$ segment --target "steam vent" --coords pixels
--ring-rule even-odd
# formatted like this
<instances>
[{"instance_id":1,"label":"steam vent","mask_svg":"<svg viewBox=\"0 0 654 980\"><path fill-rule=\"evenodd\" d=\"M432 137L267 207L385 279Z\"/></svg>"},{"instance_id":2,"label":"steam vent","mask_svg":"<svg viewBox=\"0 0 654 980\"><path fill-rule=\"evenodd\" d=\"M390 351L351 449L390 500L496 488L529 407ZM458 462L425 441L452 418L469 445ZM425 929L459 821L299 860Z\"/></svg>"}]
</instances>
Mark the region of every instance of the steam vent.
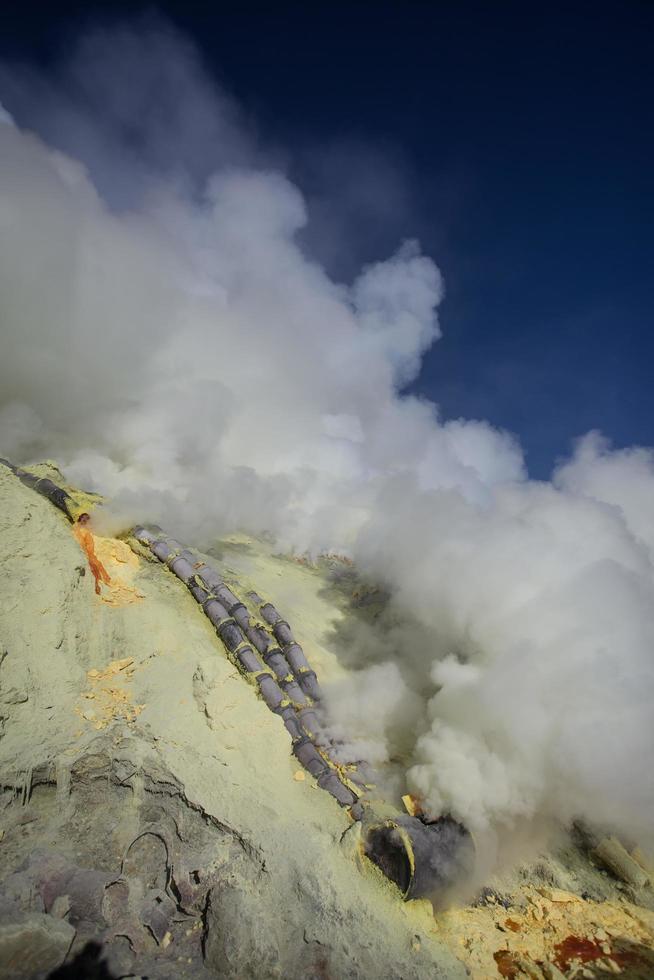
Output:
<instances>
[{"instance_id":1,"label":"steam vent","mask_svg":"<svg viewBox=\"0 0 654 980\"><path fill-rule=\"evenodd\" d=\"M93 533L94 557L110 578L97 595L91 565L71 531L85 512L101 528L102 500L68 485L53 463L22 469L3 459L0 468L0 552L3 569L1 665L3 802L0 829L3 864L0 886L0 978L92 976L102 960L106 976L205 977L459 978L603 976L654 976L652 874L645 855L584 825L561 833L556 850L525 847L502 877L485 870L487 842L449 814L429 815L407 791L391 762L373 760L333 715L336 696L356 682L333 622L354 623L384 597L361 584L351 564L335 555L310 563L272 554L267 543L242 536L229 538L202 552L147 524L115 537Z\"/></svg>"}]
</instances>

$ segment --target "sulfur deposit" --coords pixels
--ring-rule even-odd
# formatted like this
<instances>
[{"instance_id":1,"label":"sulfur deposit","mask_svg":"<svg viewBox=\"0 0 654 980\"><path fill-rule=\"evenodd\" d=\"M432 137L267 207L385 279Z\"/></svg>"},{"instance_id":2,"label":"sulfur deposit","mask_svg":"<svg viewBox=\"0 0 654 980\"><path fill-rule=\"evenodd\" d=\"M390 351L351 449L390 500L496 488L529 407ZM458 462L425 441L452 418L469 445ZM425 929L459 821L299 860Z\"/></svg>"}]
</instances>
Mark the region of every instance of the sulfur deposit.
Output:
<instances>
[{"instance_id":1,"label":"sulfur deposit","mask_svg":"<svg viewBox=\"0 0 654 980\"><path fill-rule=\"evenodd\" d=\"M210 625L190 595L166 569L114 538L98 539L98 551L116 585L99 597L67 518L10 474L0 470L0 686L2 799L0 813L0 977L43 978L63 964L94 955L87 942L98 941L113 976L240 978L415 978L471 978L650 977L654 975L651 871L624 882L599 860L603 844L563 834L558 848L487 881L447 909L435 910L428 901L403 903L397 889L362 855L359 825L296 764L284 728L231 664ZM262 542L236 537L219 545L213 559L245 589L257 589L287 610L312 665L328 687L348 677L348 669L334 638L348 610L327 579L331 557L323 567L274 557ZM357 586L351 603L361 603L368 592ZM628 856L642 868L643 856Z\"/></svg>"}]
</instances>

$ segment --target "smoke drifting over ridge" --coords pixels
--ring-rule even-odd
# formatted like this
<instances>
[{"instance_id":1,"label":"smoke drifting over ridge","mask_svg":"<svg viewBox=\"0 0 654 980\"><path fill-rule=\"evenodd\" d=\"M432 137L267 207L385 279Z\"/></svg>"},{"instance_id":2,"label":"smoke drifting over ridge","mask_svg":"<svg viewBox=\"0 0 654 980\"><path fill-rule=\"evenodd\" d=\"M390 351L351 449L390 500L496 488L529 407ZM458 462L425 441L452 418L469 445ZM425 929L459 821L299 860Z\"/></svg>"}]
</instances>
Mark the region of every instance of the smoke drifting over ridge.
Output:
<instances>
[{"instance_id":1,"label":"smoke drifting over ridge","mask_svg":"<svg viewBox=\"0 0 654 980\"><path fill-rule=\"evenodd\" d=\"M654 728L654 577L654 456L650 450L611 451L598 434L588 434L549 484L529 482L515 439L482 421L440 422L435 405L397 393L418 372L422 354L440 335L436 312L444 292L440 273L414 242L404 242L393 256L364 269L351 285L336 284L297 244L308 214L301 192L284 176L282 151L265 147L236 104L207 78L191 46L164 25L96 32L83 40L72 62L52 80L15 67L0 71L0 98L15 118L0 119L0 452L22 463L46 455L61 461L71 481L101 489L136 519L157 520L198 542L235 528L272 532L285 549L343 549L392 593L389 617L415 624L406 634L399 627L383 647L372 633L356 643L365 709L335 698L334 709L382 760L400 744L409 753L408 781L434 811L449 810L478 830L542 816L565 821L581 816L643 841L652 840Z\"/></svg>"}]
</instances>

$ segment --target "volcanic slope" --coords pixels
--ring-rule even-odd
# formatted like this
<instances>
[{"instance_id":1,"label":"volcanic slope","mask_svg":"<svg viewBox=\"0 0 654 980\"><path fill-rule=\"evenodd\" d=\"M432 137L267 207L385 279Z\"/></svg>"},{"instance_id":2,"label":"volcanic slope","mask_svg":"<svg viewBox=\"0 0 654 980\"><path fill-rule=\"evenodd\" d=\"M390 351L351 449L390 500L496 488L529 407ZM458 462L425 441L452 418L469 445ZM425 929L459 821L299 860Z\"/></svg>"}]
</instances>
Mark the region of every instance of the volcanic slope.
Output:
<instances>
[{"instance_id":1,"label":"volcanic slope","mask_svg":"<svg viewBox=\"0 0 654 980\"><path fill-rule=\"evenodd\" d=\"M113 976L256 978L451 978L597 976L651 977L653 924L649 880L637 891L589 862L585 843L564 836L559 850L487 883L474 904L435 913L428 901L403 903L398 891L360 853L358 827L295 763L285 729L228 661L213 629L177 579L158 563L135 555L122 540L98 539L97 550L120 587L98 598L84 557L64 516L8 472L0 471L0 769L4 791L0 805L0 977L43 977L63 963L73 963L91 939L99 941ZM288 616L321 680L328 685L348 675L336 645L334 625L355 614L346 596L354 575L346 568L336 584L327 565L313 567L272 555L264 543L236 536L216 547L213 561L244 590L254 587Z\"/></svg>"},{"instance_id":2,"label":"volcanic slope","mask_svg":"<svg viewBox=\"0 0 654 980\"><path fill-rule=\"evenodd\" d=\"M0 472L1 656L3 736L0 740L0 766L4 787L0 823L3 882L0 888L0 976L38 976L75 955L89 939L102 937L113 973L169 977L465 977L465 969L430 933L428 908L402 904L396 890L367 860L362 874L350 817L307 776L299 780L285 729L228 661L212 628L179 582L159 564L127 558L121 542L99 542L108 569L134 590L105 603L94 594L92 577L64 516L9 473ZM306 620L318 614L321 600L310 592L315 579L301 568L279 562L279 573L310 582L304 605ZM307 651L323 667L334 656L309 641ZM33 963L15 956L16 945L33 948Z\"/></svg>"}]
</instances>

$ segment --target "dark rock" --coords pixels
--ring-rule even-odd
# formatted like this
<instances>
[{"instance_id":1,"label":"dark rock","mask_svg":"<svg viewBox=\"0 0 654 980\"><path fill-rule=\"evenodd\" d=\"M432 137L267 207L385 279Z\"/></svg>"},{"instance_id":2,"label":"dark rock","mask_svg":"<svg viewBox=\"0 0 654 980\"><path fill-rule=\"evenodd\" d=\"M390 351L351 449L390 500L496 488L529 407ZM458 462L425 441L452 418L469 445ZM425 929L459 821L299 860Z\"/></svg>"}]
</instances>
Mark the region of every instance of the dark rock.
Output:
<instances>
[{"instance_id":1,"label":"dark rock","mask_svg":"<svg viewBox=\"0 0 654 980\"><path fill-rule=\"evenodd\" d=\"M212 890L205 917L206 927L204 946L205 962L210 971L227 980L261 980L275 975L275 967L279 964L280 952L276 936L273 931L262 928L262 922L266 921L266 904L256 883L238 883L234 881L223 883Z\"/></svg>"},{"instance_id":2,"label":"dark rock","mask_svg":"<svg viewBox=\"0 0 654 980\"><path fill-rule=\"evenodd\" d=\"M111 972L105 960L102 947L97 942L88 942L69 964L60 967L48 975L47 980L116 980L116 976Z\"/></svg>"},{"instance_id":3,"label":"dark rock","mask_svg":"<svg viewBox=\"0 0 654 980\"><path fill-rule=\"evenodd\" d=\"M0 975L7 980L29 980L38 975L57 968L64 960L72 944L76 931L69 923L41 913L33 913L13 922L5 922L0 925Z\"/></svg>"},{"instance_id":4,"label":"dark rock","mask_svg":"<svg viewBox=\"0 0 654 980\"><path fill-rule=\"evenodd\" d=\"M165 892L158 890L153 890L145 896L139 915L140 920L148 929L158 944L161 944L170 927L170 921L176 910L175 904Z\"/></svg>"}]
</instances>

